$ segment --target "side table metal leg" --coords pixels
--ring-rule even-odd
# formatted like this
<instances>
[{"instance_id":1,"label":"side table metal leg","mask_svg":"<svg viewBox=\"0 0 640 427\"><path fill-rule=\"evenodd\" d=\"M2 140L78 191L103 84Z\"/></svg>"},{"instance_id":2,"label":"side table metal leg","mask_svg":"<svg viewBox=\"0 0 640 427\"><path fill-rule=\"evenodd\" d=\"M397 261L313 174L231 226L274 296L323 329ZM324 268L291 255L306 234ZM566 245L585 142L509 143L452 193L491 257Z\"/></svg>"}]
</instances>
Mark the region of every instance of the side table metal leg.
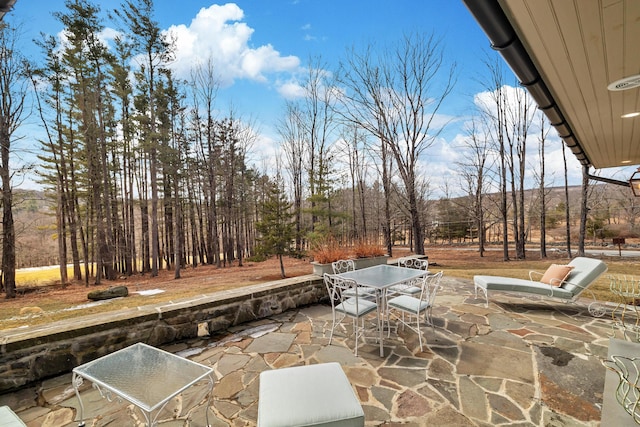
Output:
<instances>
[{"instance_id":1,"label":"side table metal leg","mask_svg":"<svg viewBox=\"0 0 640 427\"><path fill-rule=\"evenodd\" d=\"M72 384L77 398L79 403L80 409L80 418L79 422L78 427L85 427L84 414L84 407L80 395L79 391L79 387L83 384L83 377L79 376L74 372L72 374Z\"/></svg>"},{"instance_id":2,"label":"side table metal leg","mask_svg":"<svg viewBox=\"0 0 640 427\"><path fill-rule=\"evenodd\" d=\"M209 422L209 412L211 404L212 394L214 383L213 377L212 377L210 373L208 376L209 384L208 398L205 410L205 424L207 427L211 427L211 425Z\"/></svg>"},{"instance_id":3,"label":"side table metal leg","mask_svg":"<svg viewBox=\"0 0 640 427\"><path fill-rule=\"evenodd\" d=\"M379 345L380 357L384 356L383 338L384 332L383 334L384 324L384 314L386 299L385 295L386 291L384 289L379 291L378 304L378 315L379 337Z\"/></svg>"}]
</instances>

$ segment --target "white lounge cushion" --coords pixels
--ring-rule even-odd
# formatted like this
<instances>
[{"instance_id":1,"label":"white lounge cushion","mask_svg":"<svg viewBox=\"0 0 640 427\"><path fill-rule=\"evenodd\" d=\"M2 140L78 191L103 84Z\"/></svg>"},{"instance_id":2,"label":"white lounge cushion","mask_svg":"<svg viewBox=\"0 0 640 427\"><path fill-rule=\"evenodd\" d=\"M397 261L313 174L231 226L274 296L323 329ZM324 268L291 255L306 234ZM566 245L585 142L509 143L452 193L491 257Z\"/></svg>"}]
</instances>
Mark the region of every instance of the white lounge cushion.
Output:
<instances>
[{"instance_id":1,"label":"white lounge cushion","mask_svg":"<svg viewBox=\"0 0 640 427\"><path fill-rule=\"evenodd\" d=\"M569 291L562 287L556 287L546 284L529 280L497 276L474 276L474 281L476 285L487 290L528 293L567 299L571 299L574 295Z\"/></svg>"},{"instance_id":2,"label":"white lounge cushion","mask_svg":"<svg viewBox=\"0 0 640 427\"><path fill-rule=\"evenodd\" d=\"M571 300L578 295L602 274L607 271L607 265L602 261L597 259L584 257L575 257L568 265L574 268L565 282L559 287L528 280L497 276L474 276L474 282L476 286L488 290L519 292L536 294Z\"/></svg>"},{"instance_id":3,"label":"white lounge cushion","mask_svg":"<svg viewBox=\"0 0 640 427\"><path fill-rule=\"evenodd\" d=\"M565 289L571 292L574 296L579 294L602 274L607 271L607 266L603 261L596 259L585 257L576 257L568 264L574 268L566 281L562 286Z\"/></svg>"},{"instance_id":4,"label":"white lounge cushion","mask_svg":"<svg viewBox=\"0 0 640 427\"><path fill-rule=\"evenodd\" d=\"M337 362L286 368L267 371L263 371L260 375L257 427L291 427L295 426L348 427L359 427L364 426L364 413L349 381L341 367Z\"/></svg>"}]
</instances>

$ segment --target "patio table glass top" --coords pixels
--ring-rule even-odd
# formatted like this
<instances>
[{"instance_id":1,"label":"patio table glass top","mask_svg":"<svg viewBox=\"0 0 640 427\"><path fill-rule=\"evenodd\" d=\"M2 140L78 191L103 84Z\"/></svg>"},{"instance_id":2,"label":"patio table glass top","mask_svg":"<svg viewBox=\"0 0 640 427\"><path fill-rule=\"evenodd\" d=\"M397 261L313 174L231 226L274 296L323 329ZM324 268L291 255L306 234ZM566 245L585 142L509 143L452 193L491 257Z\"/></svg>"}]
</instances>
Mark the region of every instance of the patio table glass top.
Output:
<instances>
[{"instance_id":1,"label":"patio table glass top","mask_svg":"<svg viewBox=\"0 0 640 427\"><path fill-rule=\"evenodd\" d=\"M417 269L413 269L388 265L384 264L338 274L341 277L354 280L360 285L375 288L382 289L414 279L421 277L429 272Z\"/></svg>"}]
</instances>

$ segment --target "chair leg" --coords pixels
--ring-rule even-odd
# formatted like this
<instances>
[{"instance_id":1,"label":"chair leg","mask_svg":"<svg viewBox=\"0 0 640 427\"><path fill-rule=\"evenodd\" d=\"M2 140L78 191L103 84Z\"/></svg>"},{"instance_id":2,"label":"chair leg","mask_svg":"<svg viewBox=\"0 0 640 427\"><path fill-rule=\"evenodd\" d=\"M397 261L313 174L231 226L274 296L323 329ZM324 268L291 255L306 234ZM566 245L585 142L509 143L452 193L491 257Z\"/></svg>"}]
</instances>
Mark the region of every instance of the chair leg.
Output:
<instances>
[{"instance_id":1,"label":"chair leg","mask_svg":"<svg viewBox=\"0 0 640 427\"><path fill-rule=\"evenodd\" d=\"M435 332L435 327L432 316L431 307L430 307L425 310L425 319L426 323L430 325Z\"/></svg>"},{"instance_id":2,"label":"chair leg","mask_svg":"<svg viewBox=\"0 0 640 427\"><path fill-rule=\"evenodd\" d=\"M420 327L420 316L416 316L416 333L418 334L420 347L421 353L423 350L422 337L422 333Z\"/></svg>"},{"instance_id":3,"label":"chair leg","mask_svg":"<svg viewBox=\"0 0 640 427\"><path fill-rule=\"evenodd\" d=\"M334 310L332 313L332 326L330 334L329 344L330 346L332 342L332 338L336 327L337 326L342 323L342 319L343 321L345 317L344 314L338 321L337 316L337 314Z\"/></svg>"},{"instance_id":4,"label":"chair leg","mask_svg":"<svg viewBox=\"0 0 640 427\"><path fill-rule=\"evenodd\" d=\"M355 347L355 355L357 358L358 354L358 351L359 331L357 318L354 317L353 320L354 335ZM364 321L363 323L363 329L364 327Z\"/></svg>"},{"instance_id":5,"label":"chair leg","mask_svg":"<svg viewBox=\"0 0 640 427\"><path fill-rule=\"evenodd\" d=\"M488 290L482 287L475 284L475 297L477 300L478 296L478 289L479 289L484 293L485 299L485 307L488 307L489 303L488 302Z\"/></svg>"},{"instance_id":6,"label":"chair leg","mask_svg":"<svg viewBox=\"0 0 640 427\"><path fill-rule=\"evenodd\" d=\"M333 311L332 322L332 326L330 334L329 345L331 345L333 335L336 324L336 316L335 311Z\"/></svg>"}]
</instances>

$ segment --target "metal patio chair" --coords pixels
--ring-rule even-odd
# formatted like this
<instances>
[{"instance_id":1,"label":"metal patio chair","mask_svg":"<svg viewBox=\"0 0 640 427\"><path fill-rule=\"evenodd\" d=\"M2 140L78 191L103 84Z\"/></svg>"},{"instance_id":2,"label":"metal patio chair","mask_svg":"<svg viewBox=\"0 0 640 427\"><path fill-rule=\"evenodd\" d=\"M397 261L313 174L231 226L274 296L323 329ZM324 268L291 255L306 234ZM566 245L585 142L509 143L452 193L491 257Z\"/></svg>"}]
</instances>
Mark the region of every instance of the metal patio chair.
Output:
<instances>
[{"instance_id":1,"label":"metal patio chair","mask_svg":"<svg viewBox=\"0 0 640 427\"><path fill-rule=\"evenodd\" d=\"M364 337L365 325L364 320L365 316L377 310L378 306L376 302L366 299L359 295L361 289L355 281L343 278L337 275L331 275L325 273L323 278L327 289L332 309L332 325L329 342L330 346L336 326L342 322L346 317L350 317L353 321L353 331L355 342L355 355L358 356L358 340L361 336L364 342Z\"/></svg>"},{"instance_id":2,"label":"metal patio chair","mask_svg":"<svg viewBox=\"0 0 640 427\"><path fill-rule=\"evenodd\" d=\"M387 324L389 321L389 316L392 316L404 325L408 327L418 334L420 346L420 350L423 351L422 336L420 328L422 314L427 325L431 326L435 329L431 313L443 273L443 271L434 274L425 276L422 281L421 290L419 297L403 294L387 300ZM409 320L404 320L407 315Z\"/></svg>"}]
</instances>

